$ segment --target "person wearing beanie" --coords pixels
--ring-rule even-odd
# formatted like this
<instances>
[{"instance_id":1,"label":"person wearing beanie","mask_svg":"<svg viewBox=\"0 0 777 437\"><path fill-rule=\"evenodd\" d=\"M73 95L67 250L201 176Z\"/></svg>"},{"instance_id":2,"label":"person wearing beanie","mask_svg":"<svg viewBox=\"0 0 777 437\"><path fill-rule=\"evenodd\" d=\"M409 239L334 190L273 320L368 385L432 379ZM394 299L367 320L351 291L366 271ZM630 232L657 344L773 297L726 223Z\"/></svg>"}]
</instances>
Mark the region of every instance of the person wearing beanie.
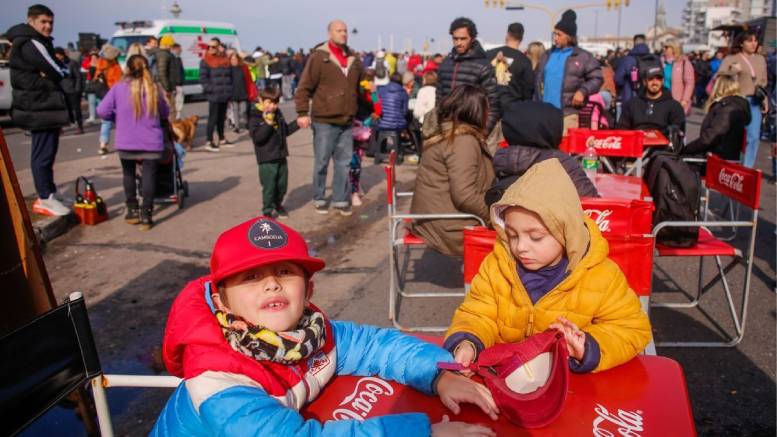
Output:
<instances>
[{"instance_id":1,"label":"person wearing beanie","mask_svg":"<svg viewBox=\"0 0 777 437\"><path fill-rule=\"evenodd\" d=\"M551 104L564 112L564 133L571 127L578 127L578 112L585 104L588 96L598 93L603 83L603 77L600 64L591 53L577 46L577 32L576 15L574 11L568 10L562 14L561 20L554 26L553 39L554 47L543 55L537 68L535 81L535 99Z\"/></svg>"},{"instance_id":2,"label":"person wearing beanie","mask_svg":"<svg viewBox=\"0 0 777 437\"><path fill-rule=\"evenodd\" d=\"M584 214L577 192L565 169L557 159L549 159L534 165L506 191L500 200L490 207L491 221L498 235L492 251L483 261L463 302L455 312L443 346L454 354L456 362L466 366L475 360L480 352L496 344L516 343L549 329L557 329L564 333L569 354L569 370L579 373L603 371L625 363L643 351L651 340L651 326L638 297L629 286L625 276L617 264L608 258L609 246L595 222Z\"/></svg>"},{"instance_id":3,"label":"person wearing beanie","mask_svg":"<svg viewBox=\"0 0 777 437\"><path fill-rule=\"evenodd\" d=\"M507 69L506 82L502 83L497 76L497 81L500 92L501 104L503 107L513 101L522 101L531 99L534 92L534 74L531 62L527 56L519 50L524 34L524 28L522 24L517 22L509 25L507 29L505 40L505 45L492 49L487 52L487 56L492 65L501 52L503 60L507 63Z\"/></svg>"},{"instance_id":4,"label":"person wearing beanie","mask_svg":"<svg viewBox=\"0 0 777 437\"><path fill-rule=\"evenodd\" d=\"M500 199L506 190L535 164L553 158L558 159L572 181L580 197L600 197L595 186L583 171L579 160L558 149L562 138L563 124L563 112L549 103L529 101L519 102L515 101L504 107L501 125L503 135L509 147L497 149L493 162L496 182L485 195L487 205L491 205Z\"/></svg>"},{"instance_id":5,"label":"person wearing beanie","mask_svg":"<svg viewBox=\"0 0 777 437\"><path fill-rule=\"evenodd\" d=\"M337 375L377 376L404 384L430 395L437 395L446 406L457 413L462 402L475 403L495 421L499 412L489 391L477 382L451 372L438 370L437 362L452 362L451 354L437 346L394 330L329 319L311 300L314 290L313 275L325 267L324 261L310 256L306 242L294 229L265 216L248 220L222 233L216 241L210 262L210 274L189 283L174 301L166 324L162 356L168 372L184 379L166 404L150 434L154 436L185 435L192 436L295 435L318 436L365 435L403 436L458 435L495 435L486 426L444 421L433 424L424 413L395 414L371 418L332 420L322 423L315 419L305 420L298 410L316 399L328 382Z\"/></svg>"},{"instance_id":6,"label":"person wearing beanie","mask_svg":"<svg viewBox=\"0 0 777 437\"><path fill-rule=\"evenodd\" d=\"M453 43L453 48L448 56L443 60L438 69L438 78L436 94L436 102L441 103L446 97L450 95L455 87L466 84L474 85L482 88L487 92L489 104L488 121L486 126L487 134L494 128L501 117L500 104L500 92L497 85L494 69L480 43L476 40L478 33L475 23L467 18L461 17L454 20L451 24L449 30ZM427 123L436 121L435 117L426 117Z\"/></svg>"}]
</instances>

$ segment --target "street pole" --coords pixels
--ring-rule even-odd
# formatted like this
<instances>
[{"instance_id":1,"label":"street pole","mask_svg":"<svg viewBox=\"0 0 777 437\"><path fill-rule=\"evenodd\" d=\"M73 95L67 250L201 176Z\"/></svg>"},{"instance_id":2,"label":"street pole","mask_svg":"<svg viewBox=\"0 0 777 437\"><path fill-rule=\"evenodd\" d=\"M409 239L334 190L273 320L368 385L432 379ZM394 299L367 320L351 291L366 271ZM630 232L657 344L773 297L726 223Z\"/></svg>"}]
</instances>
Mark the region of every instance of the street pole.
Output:
<instances>
[{"instance_id":1,"label":"street pole","mask_svg":"<svg viewBox=\"0 0 777 437\"><path fill-rule=\"evenodd\" d=\"M658 30L657 27L657 16L659 5L659 0L655 0L654 19L653 38L652 49L656 51L657 35Z\"/></svg>"},{"instance_id":2,"label":"street pole","mask_svg":"<svg viewBox=\"0 0 777 437\"><path fill-rule=\"evenodd\" d=\"M620 47L621 28L621 24L622 6L618 5L618 13L617 32L616 47Z\"/></svg>"}]
</instances>

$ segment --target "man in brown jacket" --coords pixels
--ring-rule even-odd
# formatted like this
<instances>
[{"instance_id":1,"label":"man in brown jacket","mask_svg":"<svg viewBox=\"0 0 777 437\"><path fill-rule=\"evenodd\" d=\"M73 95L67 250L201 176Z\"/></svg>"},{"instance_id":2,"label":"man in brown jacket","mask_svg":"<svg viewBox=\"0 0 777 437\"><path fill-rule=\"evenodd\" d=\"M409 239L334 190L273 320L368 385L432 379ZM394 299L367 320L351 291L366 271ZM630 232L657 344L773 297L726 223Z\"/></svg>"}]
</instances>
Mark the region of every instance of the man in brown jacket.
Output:
<instances>
[{"instance_id":1,"label":"man in brown jacket","mask_svg":"<svg viewBox=\"0 0 777 437\"><path fill-rule=\"evenodd\" d=\"M346 24L339 19L328 24L329 40L314 48L304 69L296 93L295 100L299 127L306 128L312 125L314 136L314 207L318 213L327 214L328 210L325 195L327 171L330 159L333 160L334 172L332 186L332 206L343 215L351 215L350 196L349 165L352 157L353 145L351 126L356 112L358 87L364 75L363 67L357 55L347 45L348 32Z\"/></svg>"}]
</instances>

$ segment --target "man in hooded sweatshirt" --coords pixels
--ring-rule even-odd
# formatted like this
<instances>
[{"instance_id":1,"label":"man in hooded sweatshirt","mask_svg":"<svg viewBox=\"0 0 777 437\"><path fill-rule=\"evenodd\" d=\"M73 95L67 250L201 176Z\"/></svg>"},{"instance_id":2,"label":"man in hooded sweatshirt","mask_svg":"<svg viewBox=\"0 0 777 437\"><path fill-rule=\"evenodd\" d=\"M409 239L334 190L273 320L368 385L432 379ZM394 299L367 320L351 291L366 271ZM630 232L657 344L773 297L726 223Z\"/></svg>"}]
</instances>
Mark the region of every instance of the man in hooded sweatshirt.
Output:
<instances>
[{"instance_id":1,"label":"man in hooded sweatshirt","mask_svg":"<svg viewBox=\"0 0 777 437\"><path fill-rule=\"evenodd\" d=\"M491 205L500 199L506 190L535 164L553 158L558 159L572 181L580 197L600 197L595 186L584 172L579 160L558 149L562 138L563 124L563 112L549 103L529 101L510 103L504 107L502 122L502 132L509 146L496 151L493 161L496 183L485 195L487 205Z\"/></svg>"},{"instance_id":2,"label":"man in hooded sweatshirt","mask_svg":"<svg viewBox=\"0 0 777 437\"><path fill-rule=\"evenodd\" d=\"M625 276L616 263L608 258L609 248L596 223L585 215L574 185L557 159L549 159L534 165L508 189L500 201L490 207L491 221L499 236L493 250L484 260L464 301L455 312L443 346L453 353L456 363L468 365L485 349L497 344L516 343L549 329L559 329L564 335L569 353L569 369L575 373L597 372L612 368L631 360L645 348L652 336L649 318L642 310L639 298L629 286Z\"/></svg>"},{"instance_id":3,"label":"man in hooded sweatshirt","mask_svg":"<svg viewBox=\"0 0 777 437\"><path fill-rule=\"evenodd\" d=\"M38 4L30 7L27 14L27 23L15 25L7 31L7 36L12 44L9 64L13 97L11 116L16 127L31 131L31 169L36 190L39 197L33 204L33 211L40 214L61 216L70 213L70 209L64 205L58 195L53 176L53 168L59 144L60 129L71 123L66 97L60 83L69 73L67 67L56 59L52 37L54 14L52 10L43 5Z\"/></svg>"},{"instance_id":4,"label":"man in hooded sweatshirt","mask_svg":"<svg viewBox=\"0 0 777 437\"><path fill-rule=\"evenodd\" d=\"M680 103L673 99L670 91L663 86L664 72L663 68L658 64L644 65L644 69L639 73L644 85L637 97L632 99L623 106L622 113L617 125L619 129L635 130L654 129L659 130L669 138L671 129L678 129L684 131L685 123L685 116L684 111Z\"/></svg>"},{"instance_id":5,"label":"man in hooded sweatshirt","mask_svg":"<svg viewBox=\"0 0 777 437\"><path fill-rule=\"evenodd\" d=\"M443 60L438 69L438 80L436 92L436 102L441 103L453 90L457 85L468 84L482 87L487 92L489 103L489 114L486 128L488 133L494 128L501 117L500 102L500 92L498 88L494 70L487 56L485 51L476 39L478 34L475 23L467 18L461 17L456 19L451 23L449 31L452 37L453 48L450 54Z\"/></svg>"}]
</instances>

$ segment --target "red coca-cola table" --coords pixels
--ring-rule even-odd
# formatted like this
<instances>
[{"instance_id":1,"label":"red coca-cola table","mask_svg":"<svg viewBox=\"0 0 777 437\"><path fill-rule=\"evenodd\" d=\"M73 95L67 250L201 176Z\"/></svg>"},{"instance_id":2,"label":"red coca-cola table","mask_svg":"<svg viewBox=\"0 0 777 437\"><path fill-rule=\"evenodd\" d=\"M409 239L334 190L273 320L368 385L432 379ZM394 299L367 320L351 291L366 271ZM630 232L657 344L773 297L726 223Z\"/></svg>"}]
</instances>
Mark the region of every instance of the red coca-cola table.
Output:
<instances>
[{"instance_id":1,"label":"red coca-cola table","mask_svg":"<svg viewBox=\"0 0 777 437\"><path fill-rule=\"evenodd\" d=\"M473 405L465 404L460 414L455 416L440 402L438 397L425 395L411 388L375 377L340 376L333 378L318 398L300 412L307 418L321 421L351 419L361 420L384 415L411 412L427 413L433 423L440 421L443 415L449 415L451 420L485 424L502 436L562 436L593 435L598 437L611 436L692 436L696 434L687 389L682 370L678 363L668 358L655 356L639 356L625 364L604 372L580 375L572 373L567 397L561 416L549 426L539 429L523 429L502 418L494 422ZM433 340L440 343L441 337Z\"/></svg>"},{"instance_id":2,"label":"red coca-cola table","mask_svg":"<svg viewBox=\"0 0 777 437\"><path fill-rule=\"evenodd\" d=\"M664 147L668 146L670 142L662 132L658 130L643 130L644 134L644 147Z\"/></svg>"},{"instance_id":3,"label":"red coca-cola table","mask_svg":"<svg viewBox=\"0 0 777 437\"><path fill-rule=\"evenodd\" d=\"M638 177L614 174L601 173L597 174L595 183L597 190L602 198L613 199L636 200L642 200L650 195L648 190L642 179Z\"/></svg>"}]
</instances>

